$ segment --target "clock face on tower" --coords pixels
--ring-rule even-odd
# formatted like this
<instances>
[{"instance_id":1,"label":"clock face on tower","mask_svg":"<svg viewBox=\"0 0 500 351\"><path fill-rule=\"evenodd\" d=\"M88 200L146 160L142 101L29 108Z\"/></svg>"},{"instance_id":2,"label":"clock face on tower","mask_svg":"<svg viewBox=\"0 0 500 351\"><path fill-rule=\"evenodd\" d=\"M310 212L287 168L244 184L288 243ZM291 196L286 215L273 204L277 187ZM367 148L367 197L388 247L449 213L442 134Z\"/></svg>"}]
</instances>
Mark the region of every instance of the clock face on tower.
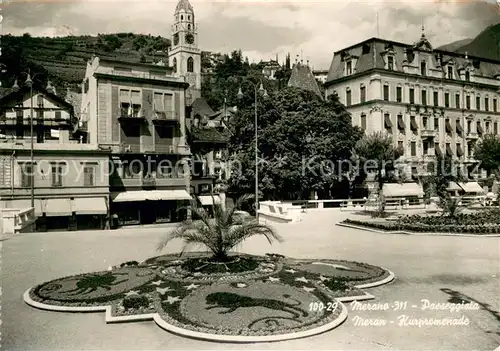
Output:
<instances>
[{"instance_id":1,"label":"clock face on tower","mask_svg":"<svg viewBox=\"0 0 500 351\"><path fill-rule=\"evenodd\" d=\"M194 37L192 33L187 33L185 38L187 43L189 44L193 44L194 42Z\"/></svg>"},{"instance_id":2,"label":"clock face on tower","mask_svg":"<svg viewBox=\"0 0 500 351\"><path fill-rule=\"evenodd\" d=\"M178 45L179 39L179 35L180 34L176 33L173 38L174 40L174 45Z\"/></svg>"}]
</instances>

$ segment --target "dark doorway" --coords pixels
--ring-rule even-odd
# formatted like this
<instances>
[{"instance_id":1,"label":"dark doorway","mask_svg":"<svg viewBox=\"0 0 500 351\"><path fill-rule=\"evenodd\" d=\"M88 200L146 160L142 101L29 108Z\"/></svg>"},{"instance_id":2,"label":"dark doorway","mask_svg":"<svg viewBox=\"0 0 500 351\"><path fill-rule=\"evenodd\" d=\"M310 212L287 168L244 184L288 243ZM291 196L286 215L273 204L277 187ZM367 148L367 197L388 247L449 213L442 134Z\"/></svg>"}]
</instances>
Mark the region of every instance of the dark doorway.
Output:
<instances>
[{"instance_id":1,"label":"dark doorway","mask_svg":"<svg viewBox=\"0 0 500 351\"><path fill-rule=\"evenodd\" d=\"M157 202L145 201L141 203L140 208L140 212L141 224L152 224L156 222L156 210L154 204Z\"/></svg>"}]
</instances>

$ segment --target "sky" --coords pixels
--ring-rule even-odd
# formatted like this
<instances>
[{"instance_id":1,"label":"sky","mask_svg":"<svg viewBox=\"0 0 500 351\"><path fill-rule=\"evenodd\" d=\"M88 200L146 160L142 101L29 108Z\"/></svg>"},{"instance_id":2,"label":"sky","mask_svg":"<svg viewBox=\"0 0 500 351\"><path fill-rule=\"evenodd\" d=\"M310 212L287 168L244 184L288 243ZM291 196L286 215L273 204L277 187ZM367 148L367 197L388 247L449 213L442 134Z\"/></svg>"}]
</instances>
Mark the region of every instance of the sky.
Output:
<instances>
[{"instance_id":1,"label":"sky","mask_svg":"<svg viewBox=\"0 0 500 351\"><path fill-rule=\"evenodd\" d=\"M293 0L284 1L266 0L191 0L199 30L199 43L202 50L225 53L239 48L253 62L278 58L281 63L289 51L293 61L297 58L310 61L310 65L317 69L328 69L334 52L374 36L411 44L419 39L423 22L426 36L434 47L467 38L473 38L490 25L500 23L500 0L475 1L471 0L376 0L354 1L326 0L319 1ZM15 0L3 0L3 12L2 33L17 35L29 33L33 36L51 36L125 32L159 35L170 38L174 11L177 1L165 0L55 0L49 1Z\"/></svg>"}]
</instances>

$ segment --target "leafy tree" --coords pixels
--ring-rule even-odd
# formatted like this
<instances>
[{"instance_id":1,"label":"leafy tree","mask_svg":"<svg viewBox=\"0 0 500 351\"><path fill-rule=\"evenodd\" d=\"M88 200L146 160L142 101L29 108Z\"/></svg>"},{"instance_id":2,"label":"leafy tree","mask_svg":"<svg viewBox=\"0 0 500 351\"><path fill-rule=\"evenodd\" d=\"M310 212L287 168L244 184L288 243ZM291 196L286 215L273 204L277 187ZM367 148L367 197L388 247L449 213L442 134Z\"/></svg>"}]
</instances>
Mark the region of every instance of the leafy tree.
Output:
<instances>
[{"instance_id":1,"label":"leafy tree","mask_svg":"<svg viewBox=\"0 0 500 351\"><path fill-rule=\"evenodd\" d=\"M500 180L500 136L492 134L487 134L476 146L474 152L474 156L477 160L481 161L481 167L489 173L495 175L498 180Z\"/></svg>"},{"instance_id":2,"label":"leafy tree","mask_svg":"<svg viewBox=\"0 0 500 351\"><path fill-rule=\"evenodd\" d=\"M394 147L392 138L382 132L376 132L365 136L355 145L355 153L361 162L360 164L365 172L371 169L376 171L376 180L378 184L378 189L381 193L383 186L383 184L397 179L396 160L403 155L403 152L400 148Z\"/></svg>"},{"instance_id":3,"label":"leafy tree","mask_svg":"<svg viewBox=\"0 0 500 351\"><path fill-rule=\"evenodd\" d=\"M335 97L324 102L313 93L295 88L288 88L272 93L268 99L259 98L258 111L258 148L260 153L259 176L259 188L264 199L300 199L309 198L312 191L317 191L320 197L331 197L331 191L336 183L340 182L343 172L341 161L348 159L355 144L362 134L360 129L352 127L349 114ZM229 147L237 153L236 157L241 167L231 175L231 190L248 192L255 191L255 131L253 98L253 91L248 91L240 105L239 109L232 122L232 128L235 132Z\"/></svg>"},{"instance_id":4,"label":"leafy tree","mask_svg":"<svg viewBox=\"0 0 500 351\"><path fill-rule=\"evenodd\" d=\"M169 233L158 245L158 250L162 250L174 239L180 239L184 241L184 246L180 254L181 255L185 252L188 247L192 245L201 245L207 247L213 254L212 260L216 262L227 262L229 251L247 239L254 236L261 235L265 237L271 245L275 240L279 242L283 240L275 231L272 227L258 223L256 219L247 218L241 215L237 214L236 210L246 201L253 197L250 195L245 195L238 199L234 205L225 208L220 204L215 204L213 210L214 218L210 218L208 214L198 205L196 201L192 201L190 208L194 215L200 219L186 221L180 224L178 228Z\"/></svg>"},{"instance_id":5,"label":"leafy tree","mask_svg":"<svg viewBox=\"0 0 500 351\"><path fill-rule=\"evenodd\" d=\"M464 180L457 170L457 166L450 156L444 155L446 156L437 156L436 163L429 179L429 181L434 190L436 194L440 199L444 201L449 194L447 190L450 182L456 182Z\"/></svg>"}]
</instances>

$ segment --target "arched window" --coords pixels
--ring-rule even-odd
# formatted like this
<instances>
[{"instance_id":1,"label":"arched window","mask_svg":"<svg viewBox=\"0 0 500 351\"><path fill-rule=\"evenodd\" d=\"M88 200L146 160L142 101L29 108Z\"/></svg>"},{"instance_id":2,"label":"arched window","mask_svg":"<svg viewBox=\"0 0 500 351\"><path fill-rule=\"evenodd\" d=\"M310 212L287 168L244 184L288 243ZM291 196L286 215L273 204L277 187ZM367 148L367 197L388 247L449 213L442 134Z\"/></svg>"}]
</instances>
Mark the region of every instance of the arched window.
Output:
<instances>
[{"instance_id":1,"label":"arched window","mask_svg":"<svg viewBox=\"0 0 500 351\"><path fill-rule=\"evenodd\" d=\"M194 72L194 61L192 57L189 57L187 61L187 71L190 72Z\"/></svg>"},{"instance_id":2,"label":"arched window","mask_svg":"<svg viewBox=\"0 0 500 351\"><path fill-rule=\"evenodd\" d=\"M183 15L181 15L181 22L183 19Z\"/></svg>"},{"instance_id":3,"label":"arched window","mask_svg":"<svg viewBox=\"0 0 500 351\"><path fill-rule=\"evenodd\" d=\"M178 72L177 71L177 62L176 58L173 58L172 63L174 73Z\"/></svg>"}]
</instances>

